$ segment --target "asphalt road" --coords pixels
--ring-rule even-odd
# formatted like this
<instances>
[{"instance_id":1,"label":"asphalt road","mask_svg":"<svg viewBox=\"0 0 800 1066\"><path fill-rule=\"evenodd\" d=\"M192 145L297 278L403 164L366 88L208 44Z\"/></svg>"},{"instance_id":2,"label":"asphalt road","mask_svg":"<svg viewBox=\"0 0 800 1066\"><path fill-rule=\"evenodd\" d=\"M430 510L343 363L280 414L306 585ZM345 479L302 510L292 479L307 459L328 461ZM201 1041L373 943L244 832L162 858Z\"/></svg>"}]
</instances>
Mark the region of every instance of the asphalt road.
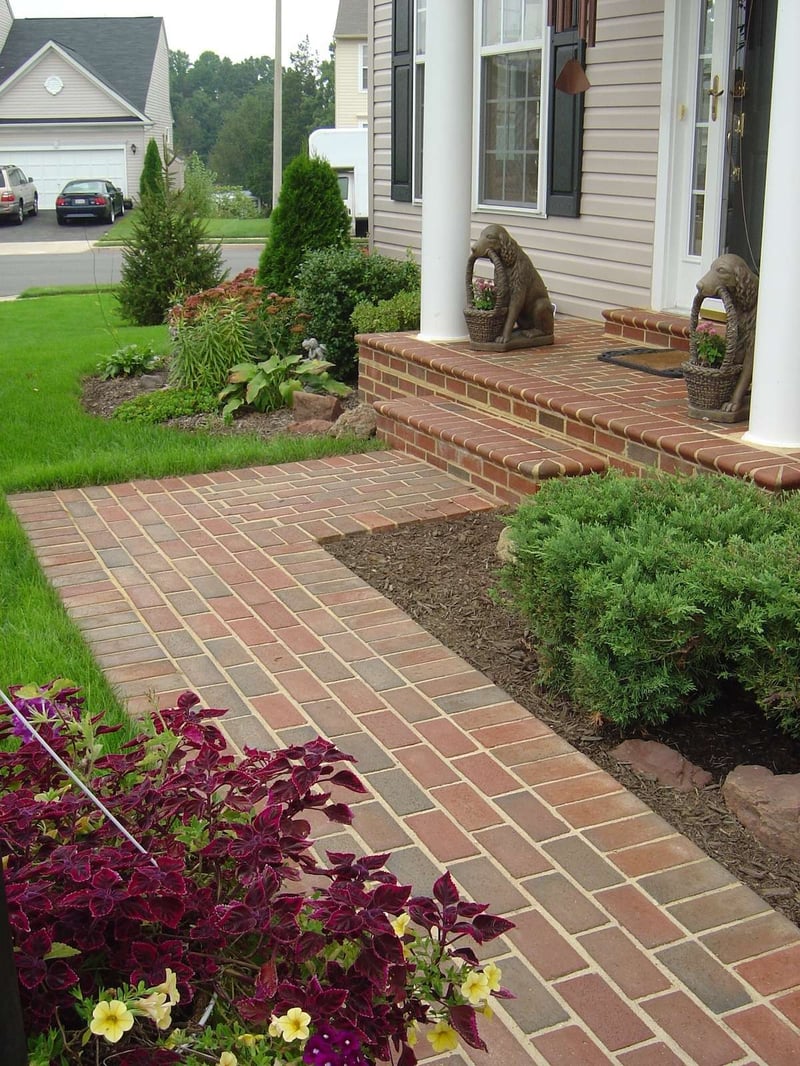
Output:
<instances>
[{"instance_id":1,"label":"asphalt road","mask_svg":"<svg viewBox=\"0 0 800 1066\"><path fill-rule=\"evenodd\" d=\"M15 296L30 287L69 284L105 284L119 281L122 261L122 247L97 247L95 243L108 229L107 225L96 223L72 223L63 227L57 225L54 212L40 212L37 218L27 218L22 226L0 223L0 298ZM257 266L262 244L237 245L223 245L223 260L231 276L250 266Z\"/></svg>"}]
</instances>

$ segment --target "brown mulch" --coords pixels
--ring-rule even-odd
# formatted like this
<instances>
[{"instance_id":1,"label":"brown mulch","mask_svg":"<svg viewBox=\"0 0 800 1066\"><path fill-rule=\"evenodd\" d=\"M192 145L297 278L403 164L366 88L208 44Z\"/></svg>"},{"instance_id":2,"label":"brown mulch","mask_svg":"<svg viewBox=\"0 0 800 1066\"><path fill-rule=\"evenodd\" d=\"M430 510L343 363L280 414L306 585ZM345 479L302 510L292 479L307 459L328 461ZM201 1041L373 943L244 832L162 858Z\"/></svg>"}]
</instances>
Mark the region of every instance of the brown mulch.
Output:
<instances>
[{"instance_id":1,"label":"brown mulch","mask_svg":"<svg viewBox=\"0 0 800 1066\"><path fill-rule=\"evenodd\" d=\"M499 513L480 513L459 520L410 524L387 532L351 535L325 545L329 552L400 607L441 642L475 666L561 736L612 775L682 833L794 922L800 925L800 864L765 851L726 809L719 787L726 774L738 764L762 764L777 773L800 773L800 743L775 730L742 694L732 689L708 715L675 717L666 728L621 734L612 725L591 721L567 701L544 693L535 682L536 660L523 620L496 603L489 591L497 585L498 561L494 550L503 525ZM681 793L648 780L616 761L609 753L620 741L635 737L662 741L714 775L714 783L699 791ZM118 404L146 389L165 387L166 375L162 372L141 378L85 379L82 404L92 414L107 418ZM214 432L255 432L266 438L284 430L293 417L287 410L266 415L248 414L227 427L205 415L174 421L184 429L202 428Z\"/></svg>"}]
</instances>

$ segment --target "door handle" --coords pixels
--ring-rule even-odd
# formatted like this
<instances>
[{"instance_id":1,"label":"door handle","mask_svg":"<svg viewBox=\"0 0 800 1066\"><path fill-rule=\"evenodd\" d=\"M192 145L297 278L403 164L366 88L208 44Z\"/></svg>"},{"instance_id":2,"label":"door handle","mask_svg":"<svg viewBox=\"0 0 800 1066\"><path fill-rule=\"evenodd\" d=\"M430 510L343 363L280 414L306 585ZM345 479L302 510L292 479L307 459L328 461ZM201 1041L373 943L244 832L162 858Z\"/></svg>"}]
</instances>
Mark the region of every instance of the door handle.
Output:
<instances>
[{"instance_id":1,"label":"door handle","mask_svg":"<svg viewBox=\"0 0 800 1066\"><path fill-rule=\"evenodd\" d=\"M711 97L711 120L715 122L718 117L718 98L724 95L724 90L719 87L719 75L714 75L712 85L707 94Z\"/></svg>"}]
</instances>

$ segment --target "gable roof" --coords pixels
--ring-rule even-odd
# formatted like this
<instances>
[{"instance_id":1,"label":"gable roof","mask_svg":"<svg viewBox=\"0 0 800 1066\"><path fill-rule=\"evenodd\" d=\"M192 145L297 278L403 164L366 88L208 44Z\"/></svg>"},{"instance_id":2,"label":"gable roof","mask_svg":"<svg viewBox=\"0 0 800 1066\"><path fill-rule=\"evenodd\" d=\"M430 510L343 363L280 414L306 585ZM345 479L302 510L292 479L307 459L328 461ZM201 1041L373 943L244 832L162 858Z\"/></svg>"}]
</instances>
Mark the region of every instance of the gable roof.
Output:
<instances>
[{"instance_id":1,"label":"gable roof","mask_svg":"<svg viewBox=\"0 0 800 1066\"><path fill-rule=\"evenodd\" d=\"M15 20L0 55L0 85L9 78L45 45L52 40L103 83L141 112L144 112L163 20L155 17L125 18L104 17L100 18L48 18Z\"/></svg>"},{"instance_id":2,"label":"gable roof","mask_svg":"<svg viewBox=\"0 0 800 1066\"><path fill-rule=\"evenodd\" d=\"M368 37L368 0L340 0L334 32L334 38L343 37Z\"/></svg>"}]
</instances>

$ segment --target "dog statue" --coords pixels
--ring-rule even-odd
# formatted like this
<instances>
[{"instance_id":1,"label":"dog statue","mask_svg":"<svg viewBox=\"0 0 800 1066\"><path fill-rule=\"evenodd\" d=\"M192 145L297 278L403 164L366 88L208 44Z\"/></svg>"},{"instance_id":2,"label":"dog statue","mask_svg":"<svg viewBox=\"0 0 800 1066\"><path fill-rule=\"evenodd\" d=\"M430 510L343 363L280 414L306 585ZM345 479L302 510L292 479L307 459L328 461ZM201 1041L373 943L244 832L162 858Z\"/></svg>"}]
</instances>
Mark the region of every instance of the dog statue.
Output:
<instances>
[{"instance_id":1,"label":"dog statue","mask_svg":"<svg viewBox=\"0 0 800 1066\"><path fill-rule=\"evenodd\" d=\"M758 291L758 279L742 258L734 254L727 253L718 257L697 284L697 292L702 298L721 296L721 290L725 290L729 301L735 310L738 326L738 336L735 361L741 368L731 400L722 405L722 410L728 412L740 411L752 381L754 346Z\"/></svg>"},{"instance_id":2,"label":"dog statue","mask_svg":"<svg viewBox=\"0 0 800 1066\"><path fill-rule=\"evenodd\" d=\"M527 254L503 226L492 224L484 228L471 249L475 258L488 257L490 252L498 257L506 273L509 293L509 306L502 333L496 339L496 343L506 345L511 341L515 328L533 337L539 336L552 337L554 328L553 308L546 286Z\"/></svg>"}]
</instances>

